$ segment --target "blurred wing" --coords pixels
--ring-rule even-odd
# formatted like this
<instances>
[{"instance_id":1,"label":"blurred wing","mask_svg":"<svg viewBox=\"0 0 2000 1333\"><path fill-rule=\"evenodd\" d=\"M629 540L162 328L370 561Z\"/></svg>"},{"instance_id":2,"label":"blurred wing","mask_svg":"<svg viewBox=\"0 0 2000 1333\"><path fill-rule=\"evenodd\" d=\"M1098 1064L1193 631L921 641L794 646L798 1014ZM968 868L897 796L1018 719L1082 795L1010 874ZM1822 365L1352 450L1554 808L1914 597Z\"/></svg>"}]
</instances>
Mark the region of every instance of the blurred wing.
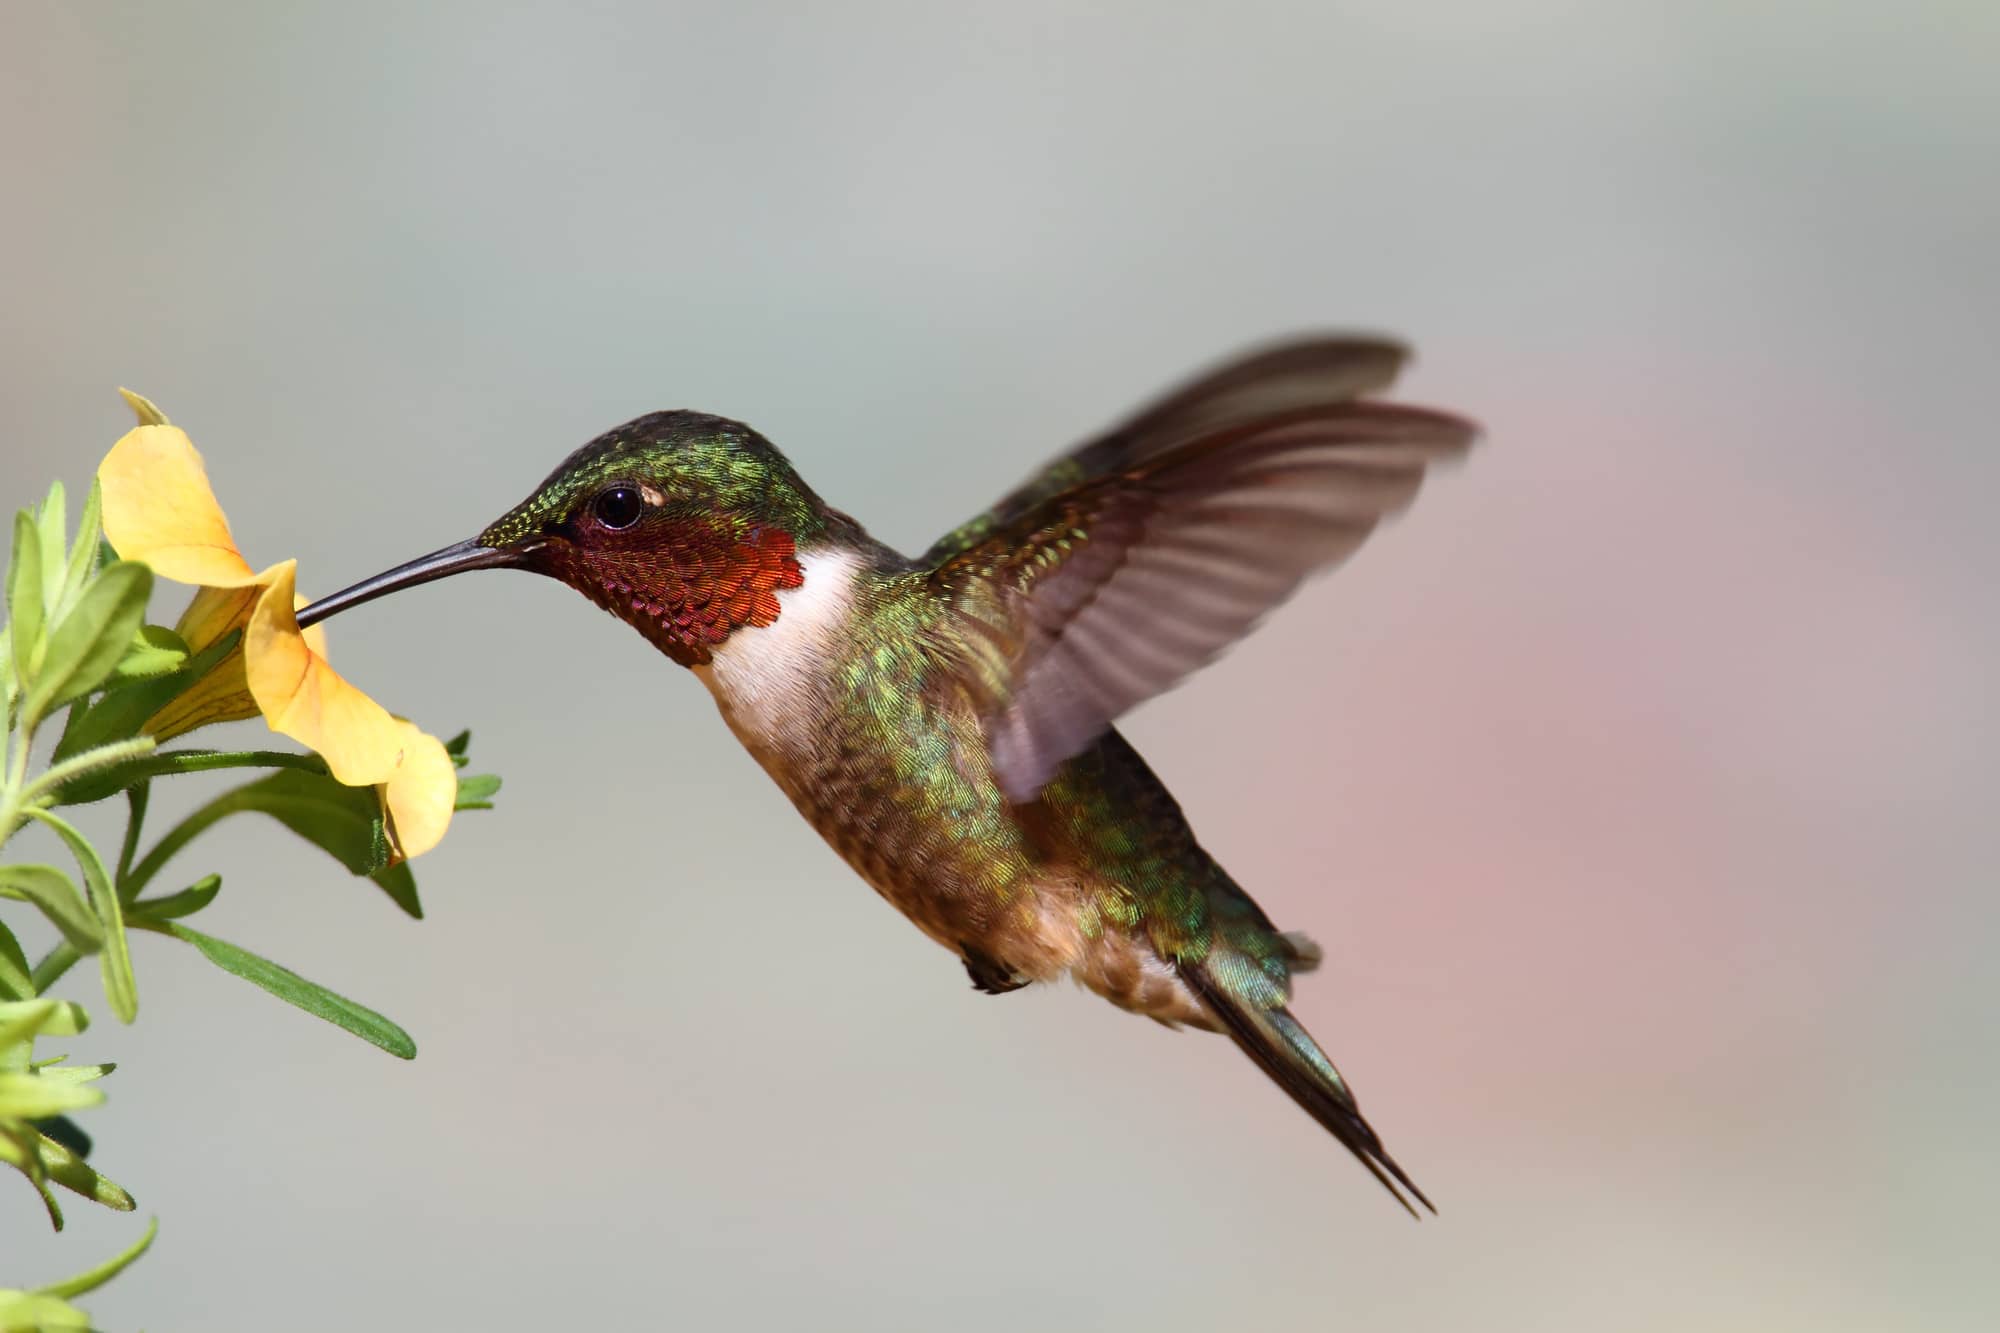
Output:
<instances>
[{"instance_id":1,"label":"blurred wing","mask_svg":"<svg viewBox=\"0 0 2000 1333\"><path fill-rule=\"evenodd\" d=\"M1287 412L1334 406L1389 386L1407 359L1408 348L1391 340L1361 336L1321 336L1276 344L1203 373L1149 405L1117 427L1066 452L981 515L940 539L923 557L923 564L936 566L1024 518L1036 505L1072 488L1175 448L1197 434Z\"/></svg>"},{"instance_id":2,"label":"blurred wing","mask_svg":"<svg viewBox=\"0 0 2000 1333\"><path fill-rule=\"evenodd\" d=\"M929 577L957 611L952 623L978 689L990 755L1004 791L1015 801L1030 801L1063 761L1089 744L1123 712L1174 684L1221 653L1310 574L1346 559L1383 518L1411 502L1429 464L1464 452L1476 432L1468 423L1449 415L1390 404L1350 401L1254 414L1250 403L1296 403L1290 384L1259 385L1223 373L1171 399L1078 455L1113 445L1121 462L1045 497L1002 502L1009 518L938 562Z\"/></svg>"}]
</instances>

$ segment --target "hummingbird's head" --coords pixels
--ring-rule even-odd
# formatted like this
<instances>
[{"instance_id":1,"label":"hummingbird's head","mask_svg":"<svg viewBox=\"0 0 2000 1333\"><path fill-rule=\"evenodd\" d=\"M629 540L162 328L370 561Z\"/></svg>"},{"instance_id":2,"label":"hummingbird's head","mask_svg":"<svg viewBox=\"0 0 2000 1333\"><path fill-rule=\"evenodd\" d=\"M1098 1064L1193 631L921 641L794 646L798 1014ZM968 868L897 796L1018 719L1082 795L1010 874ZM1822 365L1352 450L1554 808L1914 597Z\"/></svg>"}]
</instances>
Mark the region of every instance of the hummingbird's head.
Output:
<instances>
[{"instance_id":1,"label":"hummingbird's head","mask_svg":"<svg viewBox=\"0 0 2000 1333\"><path fill-rule=\"evenodd\" d=\"M558 578L633 626L668 655L688 666L707 662L714 648L740 627L769 625L778 617L777 589L799 586L802 576L796 553L825 537L834 518L770 443L741 423L685 410L649 414L616 428L575 451L528 497L474 537L313 603L299 614L305 625L387 592L474 568L516 567Z\"/></svg>"}]
</instances>

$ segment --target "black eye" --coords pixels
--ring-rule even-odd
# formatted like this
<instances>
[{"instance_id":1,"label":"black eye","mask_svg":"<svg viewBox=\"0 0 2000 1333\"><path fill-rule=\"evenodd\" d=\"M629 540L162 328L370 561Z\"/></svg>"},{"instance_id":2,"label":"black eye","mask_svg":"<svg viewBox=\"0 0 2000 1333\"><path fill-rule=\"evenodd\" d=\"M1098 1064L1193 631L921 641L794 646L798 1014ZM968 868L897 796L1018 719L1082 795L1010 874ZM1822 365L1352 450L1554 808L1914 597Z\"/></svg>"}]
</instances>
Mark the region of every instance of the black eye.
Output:
<instances>
[{"instance_id":1,"label":"black eye","mask_svg":"<svg viewBox=\"0 0 2000 1333\"><path fill-rule=\"evenodd\" d=\"M625 529L636 523L644 510L644 500L634 487L619 485L606 490L598 495L593 502L593 512L598 522L609 529Z\"/></svg>"}]
</instances>

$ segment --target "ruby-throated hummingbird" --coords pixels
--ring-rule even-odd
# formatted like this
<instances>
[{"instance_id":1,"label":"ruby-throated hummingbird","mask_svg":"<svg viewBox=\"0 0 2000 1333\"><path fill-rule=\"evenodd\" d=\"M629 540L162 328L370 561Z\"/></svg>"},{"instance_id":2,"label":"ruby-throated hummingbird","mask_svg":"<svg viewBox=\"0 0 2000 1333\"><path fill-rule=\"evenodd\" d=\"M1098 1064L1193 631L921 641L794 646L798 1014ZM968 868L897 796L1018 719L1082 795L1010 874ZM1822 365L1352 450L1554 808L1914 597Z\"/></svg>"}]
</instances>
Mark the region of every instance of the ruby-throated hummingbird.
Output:
<instances>
[{"instance_id":1,"label":"ruby-throated hummingbird","mask_svg":"<svg viewBox=\"0 0 2000 1333\"><path fill-rule=\"evenodd\" d=\"M880 894L961 961L977 989L994 995L1068 975L1128 1011L1226 1034L1406 1205L1392 1180L1429 1206L1371 1129L1334 1064L1287 1009L1291 977L1316 965L1321 953L1304 935L1282 932L1198 843L1174 797L1111 724L1215 657L1309 575L1351 555L1383 517L1410 502L1428 465L1464 452L1475 429L1454 416L1372 400L1406 360L1405 348L1374 338L1328 337L1281 344L1210 371L1058 460L913 561L888 548L809 489L777 449L742 423L689 411L654 412L614 429L571 454L531 495L478 535L311 604L298 618L305 625L390 591L470 569L511 567L556 577L629 624L707 685L732 731L825 839Z\"/></svg>"}]
</instances>

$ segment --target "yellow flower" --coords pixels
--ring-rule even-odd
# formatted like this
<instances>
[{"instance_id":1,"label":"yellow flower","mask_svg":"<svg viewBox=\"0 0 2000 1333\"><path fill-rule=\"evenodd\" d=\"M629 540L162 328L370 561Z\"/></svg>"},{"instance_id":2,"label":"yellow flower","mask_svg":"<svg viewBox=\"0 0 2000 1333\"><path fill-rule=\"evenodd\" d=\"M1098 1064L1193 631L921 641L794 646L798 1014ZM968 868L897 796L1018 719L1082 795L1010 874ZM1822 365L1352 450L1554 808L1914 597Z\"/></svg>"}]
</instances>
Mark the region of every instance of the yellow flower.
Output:
<instances>
[{"instance_id":1,"label":"yellow flower","mask_svg":"<svg viewBox=\"0 0 2000 1333\"><path fill-rule=\"evenodd\" d=\"M142 730L162 740L207 723L262 715L270 727L319 753L338 782L378 788L392 845L399 859L427 852L443 838L456 800L456 767L438 739L392 715L328 666L322 628L300 629L296 622L295 561L287 560L255 573L236 547L199 455L186 435L141 397L127 394L142 423L119 440L99 467L105 537L121 558L143 562L162 577L200 587L176 628L194 653L241 629L242 639L209 673L150 719Z\"/></svg>"}]
</instances>

